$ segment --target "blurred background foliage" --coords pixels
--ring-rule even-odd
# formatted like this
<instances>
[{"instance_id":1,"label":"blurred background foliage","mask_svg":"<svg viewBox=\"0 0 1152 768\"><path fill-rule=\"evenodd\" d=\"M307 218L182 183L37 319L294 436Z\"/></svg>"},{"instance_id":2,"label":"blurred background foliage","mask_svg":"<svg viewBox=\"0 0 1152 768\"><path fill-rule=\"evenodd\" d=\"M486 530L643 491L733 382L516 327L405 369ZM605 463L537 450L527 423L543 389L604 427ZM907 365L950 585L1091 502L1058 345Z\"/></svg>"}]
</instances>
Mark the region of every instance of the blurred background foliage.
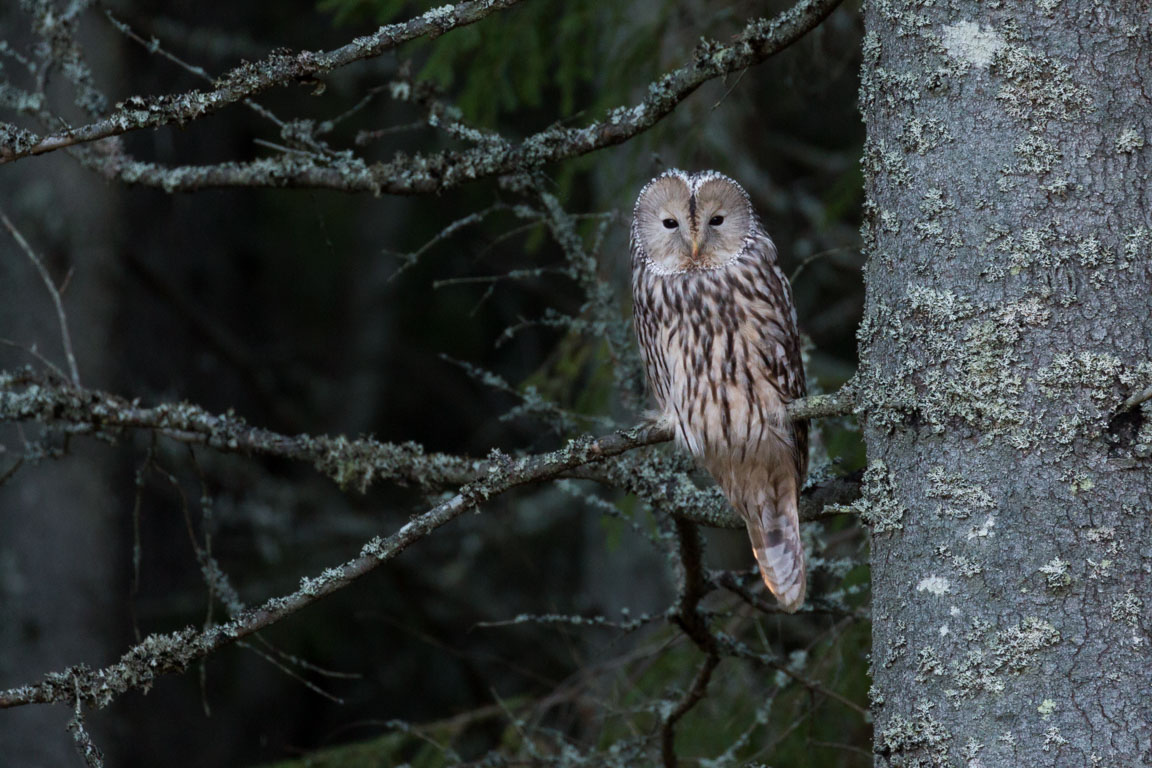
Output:
<instances>
[{"instance_id":1,"label":"blurred background foliage","mask_svg":"<svg viewBox=\"0 0 1152 768\"><path fill-rule=\"evenodd\" d=\"M281 432L364 434L459 454L551 450L566 436L633 424L641 417L613 377L620 359L586 324L584 287L542 220L523 217L515 206L538 203L489 181L422 198L381 198L296 190L219 190L180 195L100 183L72 187L43 171L73 162L61 154L19 163L19 182L0 190L5 205L50 259L54 273L98 288L68 308L74 325L104 317L107 342L78 348L86 385L153 402L185 399ZM575 482L520 489L457 521L372 576L264 633L261 641L213 656L198 673L164 680L146 697L134 695L92 718L94 732L116 765L420 766L528 764L646 764L619 746L652 731L693 679L702 656L682 633L660 619L675 595L675 576L653 515L632 496ZM619 323L629 318L627 239L632 202L644 182L667 167L723 170L747 187L793 278L812 392L833 391L852 374L862 298L857 228L862 194L858 161L864 135L855 104L861 30L857 7L849 2L796 45L759 66L704 86L654 129L623 145L548 168L546 187L572 216L611 291ZM374 97L338 122L326 140L376 159L467 145L426 124L424 106L390 97L397 77L426 89L471 125L518 139L557 122L580 125L641 97L660 74L688 62L700 37L729 40L749 19L785 10L787 2L531 0L476 24L332 75L322 97L305 87L270 90L259 101L280 115L329 120ZM349 557L370 536L397 528L433 499L419 489L379 483L364 494L345 493L304 466L157 443L155 468L145 465L148 439L124 439L107 473L116 548L93 554L114 563L116 595L108 631L119 649L143 634L203 623L208 597L186 531L211 534L215 554L248 603L293 590L299 578ZM715 672L707 697L679 723L676 745L688 765L869 766L870 725L853 707L769 668L727 658ZM866 538L853 520L807 526L815 588L857 613L762 614L727 592L708 596L718 626L750 650L787 659L793 673L866 708L868 648ZM277 47L332 48L381 24L410 18L433 4L386 0L211 4L120 0L107 5L142 34L215 74ZM238 106L185 127L129 134L123 141L138 158L168 164L208 163L284 152L276 127ZM95 12L85 19L86 44L110 99L200 87L190 75L120 36ZM858 469L864 455L851 419L820 421L812 474ZM708 567L752 571L743 531L706 531ZM77 249L97 198L112 208L107 260L85 263ZM484 626L529 614L652 620L630 630L556 622ZM0 335L51 349L49 326L24 326L12 307L0 313ZM4 244L4 280L29 292L37 286L18 253ZM4 8L0 20L5 37L28 33L18 9ZM133 570L133 507L138 507L139 570ZM29 362L18 350L1 349L4 368ZM52 482L49 466L12 482ZM45 670L23 669L3 679L14 685ZM449 224L481 212L480 219L448 232Z\"/></svg>"}]
</instances>

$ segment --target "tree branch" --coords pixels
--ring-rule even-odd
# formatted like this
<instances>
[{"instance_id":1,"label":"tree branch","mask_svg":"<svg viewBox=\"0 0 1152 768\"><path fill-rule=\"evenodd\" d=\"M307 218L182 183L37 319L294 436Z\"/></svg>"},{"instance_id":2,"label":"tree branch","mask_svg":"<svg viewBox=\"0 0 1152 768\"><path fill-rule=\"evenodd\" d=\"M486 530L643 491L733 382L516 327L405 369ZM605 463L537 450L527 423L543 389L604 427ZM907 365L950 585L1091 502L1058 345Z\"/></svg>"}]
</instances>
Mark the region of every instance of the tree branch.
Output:
<instances>
[{"instance_id":1,"label":"tree branch","mask_svg":"<svg viewBox=\"0 0 1152 768\"><path fill-rule=\"evenodd\" d=\"M436 37L453 29L475 23L491 13L514 5L522 0L470 0L453 6L442 6L405 22L380 27L374 34L356 39L340 48L326 52L303 51L297 54L275 52L259 62L242 64L218 79L212 90L149 98L131 97L106 118L84 126L33 139L26 137L17 143L0 144L0 164L26 157L115 136L132 131L195 120L274 87L297 81L306 81L361 60L375 57L404 43L425 36Z\"/></svg>"},{"instance_id":2,"label":"tree branch","mask_svg":"<svg viewBox=\"0 0 1152 768\"><path fill-rule=\"evenodd\" d=\"M449 189L472 180L534 170L554 161L581 156L628 140L652 127L705 82L753 66L782 51L820 23L842 0L803 0L774 19L754 19L727 45L714 41L701 41L691 61L651 83L641 103L611 109L606 119L580 128L550 127L514 145L500 137L485 133L485 141L472 149L411 156L399 156L386 163L369 164L355 156L336 158L293 153L241 163L231 162L213 165L167 167L126 157L118 150L101 154L90 150L79 153L82 161L110 178L178 191L237 186L322 188L378 194L422 194ZM123 131L152 126L190 94L142 102L129 112L133 117ZM225 78L229 83L253 81L274 83L282 81L241 67ZM270 58L262 66L287 73L276 77L294 77L294 60L319 54L301 54L284 62ZM238 100L254 93L232 84L230 94ZM186 120L194 116L180 112L181 117L163 121ZM134 123L136 113L146 122Z\"/></svg>"},{"instance_id":3,"label":"tree branch","mask_svg":"<svg viewBox=\"0 0 1152 768\"><path fill-rule=\"evenodd\" d=\"M691 686L682 699L663 721L661 728L661 748L662 760L665 768L677 768L678 762L675 751L675 724L704 698L713 672L720 662L720 657L714 653L707 655L698 672Z\"/></svg>"},{"instance_id":4,"label":"tree branch","mask_svg":"<svg viewBox=\"0 0 1152 768\"><path fill-rule=\"evenodd\" d=\"M425 536L491 498L514 487L557 477L567 469L630 450L650 439L642 429L616 433L597 440L581 438L554 452L515 459L494 453L486 477L464 486L456 495L413 519L389 537L376 537L365 544L358 556L313 578L304 577L298 590L287 596L269 599L263 605L240 612L231 621L198 632L190 627L177 632L150 636L124 654L117 663L95 671L84 665L70 667L61 672L48 674L39 682L0 692L0 708L80 699L98 707L106 706L125 691L139 688L148 689L160 675L182 672L193 662L273 624L343 588L392 559Z\"/></svg>"},{"instance_id":5,"label":"tree branch","mask_svg":"<svg viewBox=\"0 0 1152 768\"><path fill-rule=\"evenodd\" d=\"M38 420L65 424L82 433L124 428L151 429L177 440L208 445L225 451L261 453L310 460L323 470L325 460L340 466L356 465L357 451L391 470L392 475L420 481L422 472L439 473L441 479L466 477L472 480L450 499L421 514L387 538L376 537L363 546L360 555L313 578L303 578L300 589L288 596L270 599L258 607L241 611L227 623L198 631L191 628L164 635L152 635L128 651L117 663L97 671L81 665L47 675L40 682L0 692L0 709L28 704L83 700L102 707L129 689L148 688L159 675L184 671L189 664L285 618L362 577L440 527L487 500L514 487L561 477L577 469L644 446L669 440L668 432L645 425L595 439L586 436L569 441L564 448L543 454L514 458L495 452L485 461L424 455L418 446L398 446L339 438L288 437L250 426L234 415L216 416L189 404L144 407L115 396L73 387L62 381L26 372L0 374L0 421ZM687 531L698 538L694 523L678 520L681 548L687 547L685 588L679 615L692 629L700 630L695 606L707 585L694 552ZM812 412L807 403L796 401L795 412L807 415ZM359 470L363 483L376 470ZM833 407L822 400L818 408L827 411Z\"/></svg>"},{"instance_id":6,"label":"tree branch","mask_svg":"<svg viewBox=\"0 0 1152 768\"><path fill-rule=\"evenodd\" d=\"M217 415L190 403L165 404L149 407L108 393L75 387L55 377L25 370L0 373L0 422L37 421L64 426L72 434L89 434L126 429L148 429L180 442L204 445L226 453L258 454L307 462L343 486L365 490L374 481L383 479L434 487L464 484L485 476L498 466L493 461L427 452L417 443L384 443L371 438L349 439L342 436L285 435L248 424L232 413ZM587 435L571 442L592 445L593 458L604 458L671 439L671 431L660 426L642 425L597 439ZM799 418L851 412L851 396L821 395L791 403L788 409ZM627 472L591 471L568 473L587 464L581 461L557 475L615 483L632 492L653 491L634 479L629 483ZM843 489L826 490L824 503L840 503Z\"/></svg>"}]
</instances>

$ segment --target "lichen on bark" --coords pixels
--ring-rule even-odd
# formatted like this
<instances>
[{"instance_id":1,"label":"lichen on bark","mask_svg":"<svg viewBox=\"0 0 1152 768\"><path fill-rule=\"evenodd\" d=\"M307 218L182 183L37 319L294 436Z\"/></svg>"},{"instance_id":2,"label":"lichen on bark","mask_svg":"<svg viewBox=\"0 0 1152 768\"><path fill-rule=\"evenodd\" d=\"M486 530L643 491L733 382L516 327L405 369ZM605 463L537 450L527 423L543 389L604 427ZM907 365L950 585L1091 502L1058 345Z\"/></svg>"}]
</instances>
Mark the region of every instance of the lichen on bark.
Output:
<instances>
[{"instance_id":1,"label":"lichen on bark","mask_svg":"<svg viewBox=\"0 0 1152 768\"><path fill-rule=\"evenodd\" d=\"M867 126L865 225L867 304L860 335L862 364L857 383L870 465L885 467L885 495L904 510L898 524L873 535L876 753L878 766L1140 765L1152 762L1152 692L1146 682L1122 688L1118 681L1139 679L1152 660L1146 553L1133 542L1148 541L1152 486L1146 439L1148 412L1124 402L1144 390L1152 344L1152 289L1146 213L1130 201L1144 199L1152 162L1146 139L1152 132L1152 59L1142 4L1085 0L1033 5L971 2L868 3L861 101Z\"/></svg>"}]
</instances>

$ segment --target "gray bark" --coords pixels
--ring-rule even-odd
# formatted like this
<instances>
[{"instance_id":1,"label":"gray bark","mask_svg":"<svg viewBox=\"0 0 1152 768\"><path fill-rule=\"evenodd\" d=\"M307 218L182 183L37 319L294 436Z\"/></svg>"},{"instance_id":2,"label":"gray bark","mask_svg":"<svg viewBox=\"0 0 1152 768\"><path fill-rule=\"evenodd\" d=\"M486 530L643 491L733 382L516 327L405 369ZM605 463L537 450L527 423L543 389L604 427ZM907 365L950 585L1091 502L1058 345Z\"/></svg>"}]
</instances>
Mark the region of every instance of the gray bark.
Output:
<instances>
[{"instance_id":1,"label":"gray bark","mask_svg":"<svg viewBox=\"0 0 1152 768\"><path fill-rule=\"evenodd\" d=\"M862 104L867 125L865 242L869 255L859 391L869 458L865 503L873 524L874 688L876 766L1135 766L1152 764L1152 594L1152 517L1152 413L1147 404L1117 416L1121 402L1152 383L1152 195L1152 7L1147 1L1041 0L1031 3L873 1L866 10Z\"/></svg>"}]
</instances>

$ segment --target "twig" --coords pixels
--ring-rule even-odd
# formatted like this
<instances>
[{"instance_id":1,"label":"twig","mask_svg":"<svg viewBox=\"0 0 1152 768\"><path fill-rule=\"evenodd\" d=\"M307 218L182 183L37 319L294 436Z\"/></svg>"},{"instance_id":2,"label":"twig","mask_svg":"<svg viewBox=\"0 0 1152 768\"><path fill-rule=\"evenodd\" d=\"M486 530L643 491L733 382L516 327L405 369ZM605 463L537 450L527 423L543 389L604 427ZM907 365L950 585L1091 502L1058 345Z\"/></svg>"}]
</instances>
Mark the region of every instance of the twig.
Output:
<instances>
[{"instance_id":1,"label":"twig","mask_svg":"<svg viewBox=\"0 0 1152 768\"><path fill-rule=\"evenodd\" d=\"M16 459L16 460L9 468L0 473L0 486L2 486L18 472L25 462L25 457L21 456Z\"/></svg>"},{"instance_id":2,"label":"twig","mask_svg":"<svg viewBox=\"0 0 1152 768\"><path fill-rule=\"evenodd\" d=\"M0 345L11 347L19 350L27 354L37 360L44 365L47 370L56 375L61 379L68 379L67 375L57 366L50 360L40 353L35 347L29 348L12 340L4 338L0 338Z\"/></svg>"},{"instance_id":3,"label":"twig","mask_svg":"<svg viewBox=\"0 0 1152 768\"><path fill-rule=\"evenodd\" d=\"M1133 409L1152 398L1152 385L1145 389L1135 393L1125 400L1119 408L1118 413L1123 413Z\"/></svg>"},{"instance_id":4,"label":"twig","mask_svg":"<svg viewBox=\"0 0 1152 768\"><path fill-rule=\"evenodd\" d=\"M757 654L742 646L727 642L724 649L727 654L762 664L777 670L812 691L837 701L856 712L863 718L868 719L870 715L867 709L840 694L825 687L821 684L791 669L787 664L772 656Z\"/></svg>"},{"instance_id":5,"label":"twig","mask_svg":"<svg viewBox=\"0 0 1152 768\"><path fill-rule=\"evenodd\" d=\"M138 43L151 53L155 53L167 59L181 68L209 83L213 83L214 79L208 72L201 67L190 63L161 47L158 39L154 37L150 40L146 40L132 29L130 25L117 19L110 10L105 10L105 14L110 23L119 31L130 39ZM285 123L270 111L250 99L244 99L243 103L253 111L282 128Z\"/></svg>"},{"instance_id":6,"label":"twig","mask_svg":"<svg viewBox=\"0 0 1152 768\"><path fill-rule=\"evenodd\" d=\"M713 587L704 573L702 540L697 525L677 517L674 524L677 542L677 551L681 585L676 613L673 620L706 655L705 661L699 670L691 687L676 707L665 717L661 726L661 753L665 768L676 768L677 762L674 745L675 737L675 724L703 698L714 670L720 660L718 643L699 607L700 601Z\"/></svg>"},{"instance_id":7,"label":"twig","mask_svg":"<svg viewBox=\"0 0 1152 768\"><path fill-rule=\"evenodd\" d=\"M253 638L270 652L286 663L323 676L336 679L347 679L358 680L364 677L362 673L342 672L326 669L304 659L284 651L274 646L259 634Z\"/></svg>"},{"instance_id":8,"label":"twig","mask_svg":"<svg viewBox=\"0 0 1152 768\"><path fill-rule=\"evenodd\" d=\"M701 666L690 688L678 704L665 718L661 727L661 751L664 768L676 768L678 763L675 751L675 724L704 698L709 683L713 672L719 663L720 657L714 654L709 654Z\"/></svg>"},{"instance_id":9,"label":"twig","mask_svg":"<svg viewBox=\"0 0 1152 768\"><path fill-rule=\"evenodd\" d=\"M336 704L344 704L344 700L326 691L268 653L245 641L238 641L237 645L252 652L279 670L292 679L298 682L316 694Z\"/></svg>"},{"instance_id":10,"label":"twig","mask_svg":"<svg viewBox=\"0 0 1152 768\"><path fill-rule=\"evenodd\" d=\"M795 269L789 277L789 283L795 284L799 276L810 264L819 259L833 254L845 251L854 250L853 246L842 246L817 252L806 257Z\"/></svg>"},{"instance_id":11,"label":"twig","mask_svg":"<svg viewBox=\"0 0 1152 768\"><path fill-rule=\"evenodd\" d=\"M77 363L74 354L66 317L60 294L52 280L43 262L31 247L27 241L7 217L4 211L0 208L0 220L32 262L49 292L54 303L60 327L65 354L68 362L73 385L78 388L81 386Z\"/></svg>"},{"instance_id":12,"label":"twig","mask_svg":"<svg viewBox=\"0 0 1152 768\"><path fill-rule=\"evenodd\" d=\"M563 251L570 268L570 273L583 290L585 299L582 311L591 315L591 335L606 340L608 352L613 361L612 369L617 391L623 395L626 407L637 408L642 404L643 392L637 390L636 384L642 381L640 356L631 340L631 325L623 318L609 282L600 279L596 253L586 248L583 239L577 231L575 218L566 211L555 196L547 191L540 174L535 174L532 185L546 215L547 222L553 237Z\"/></svg>"},{"instance_id":13,"label":"twig","mask_svg":"<svg viewBox=\"0 0 1152 768\"><path fill-rule=\"evenodd\" d=\"M104 757L102 752L95 744L85 727L82 709L83 701L81 696L79 680L76 678L74 696L74 715L67 725L67 729L72 737L76 751L89 768L104 768Z\"/></svg>"},{"instance_id":14,"label":"twig","mask_svg":"<svg viewBox=\"0 0 1152 768\"><path fill-rule=\"evenodd\" d=\"M527 624L534 624L545 625L552 624L585 627L605 627L630 632L656 620L659 617L648 614L643 614L633 619L617 622L600 615L588 617L573 615L550 614L540 615L521 614L510 620L482 621L474 624L473 628L499 628Z\"/></svg>"},{"instance_id":15,"label":"twig","mask_svg":"<svg viewBox=\"0 0 1152 768\"><path fill-rule=\"evenodd\" d=\"M760 612L768 614L785 614L778 603L768 601L755 594L743 584L740 575L731 571L718 571L709 574L710 580L717 586L731 592L748 605ZM845 609L818 598L811 598L799 609L798 613L821 614L828 614L866 620L870 618L866 611L856 611ZM758 584L761 579L757 570L753 577Z\"/></svg>"},{"instance_id":16,"label":"twig","mask_svg":"<svg viewBox=\"0 0 1152 768\"><path fill-rule=\"evenodd\" d=\"M443 241L465 227L482 222L489 215L495 212L510 209L508 205L498 202L480 211L475 212L450 223L414 252L394 254L403 262L387 280L392 281L417 263L421 256L438 243Z\"/></svg>"},{"instance_id":17,"label":"twig","mask_svg":"<svg viewBox=\"0 0 1152 768\"><path fill-rule=\"evenodd\" d=\"M223 360L233 366L236 371L251 383L260 400L278 420L292 429L303 429L301 416L287 402L282 392L283 383L290 377L282 371L274 371L256 361L257 356L233 333L210 312L199 306L184 291L138 256L129 253L125 259L130 273L134 276L175 314L188 323L192 332L198 335Z\"/></svg>"}]
</instances>

